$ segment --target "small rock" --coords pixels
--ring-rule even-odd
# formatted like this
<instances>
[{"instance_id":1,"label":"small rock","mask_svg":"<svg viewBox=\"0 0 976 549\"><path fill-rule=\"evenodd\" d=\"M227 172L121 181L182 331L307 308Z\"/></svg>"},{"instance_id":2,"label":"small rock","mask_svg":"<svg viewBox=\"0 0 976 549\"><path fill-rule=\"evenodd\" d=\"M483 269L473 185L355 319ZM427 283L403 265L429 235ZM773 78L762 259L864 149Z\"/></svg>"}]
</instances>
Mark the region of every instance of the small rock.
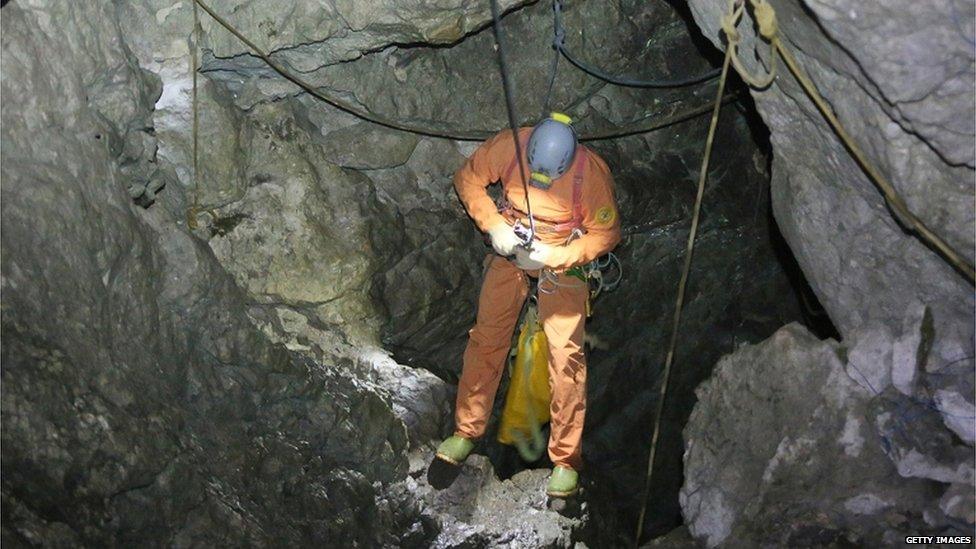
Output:
<instances>
[{"instance_id":1,"label":"small rock","mask_svg":"<svg viewBox=\"0 0 976 549\"><path fill-rule=\"evenodd\" d=\"M976 520L976 496L971 485L957 483L950 486L940 500L939 505L940 509L948 516L965 521L966 523L973 524Z\"/></svg>"},{"instance_id":2,"label":"small rock","mask_svg":"<svg viewBox=\"0 0 976 549\"><path fill-rule=\"evenodd\" d=\"M971 445L976 441L976 406L957 391L938 390L934 397L935 404L940 412L946 425L964 441Z\"/></svg>"}]
</instances>

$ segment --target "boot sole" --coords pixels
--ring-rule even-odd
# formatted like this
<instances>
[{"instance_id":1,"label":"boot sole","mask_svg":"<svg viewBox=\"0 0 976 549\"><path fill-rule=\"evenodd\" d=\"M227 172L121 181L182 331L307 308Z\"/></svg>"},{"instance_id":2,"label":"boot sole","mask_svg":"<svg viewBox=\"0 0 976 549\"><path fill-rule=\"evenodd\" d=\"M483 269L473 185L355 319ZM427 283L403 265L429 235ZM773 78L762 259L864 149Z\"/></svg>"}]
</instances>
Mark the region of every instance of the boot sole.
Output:
<instances>
[{"instance_id":1,"label":"boot sole","mask_svg":"<svg viewBox=\"0 0 976 549\"><path fill-rule=\"evenodd\" d=\"M554 498L566 499L575 496L578 492L578 488L568 491L547 491L547 496Z\"/></svg>"},{"instance_id":2,"label":"boot sole","mask_svg":"<svg viewBox=\"0 0 976 549\"><path fill-rule=\"evenodd\" d=\"M460 466L462 463L446 455L438 452L435 456L436 458L454 466Z\"/></svg>"}]
</instances>

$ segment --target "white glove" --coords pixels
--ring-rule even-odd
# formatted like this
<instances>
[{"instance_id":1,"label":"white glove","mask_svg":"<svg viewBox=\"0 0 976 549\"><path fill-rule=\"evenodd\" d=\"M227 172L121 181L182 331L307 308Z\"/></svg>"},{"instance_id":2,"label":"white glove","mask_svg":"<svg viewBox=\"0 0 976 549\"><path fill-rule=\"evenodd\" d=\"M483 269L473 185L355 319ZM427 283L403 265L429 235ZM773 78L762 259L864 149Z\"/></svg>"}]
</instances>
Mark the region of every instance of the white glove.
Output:
<instances>
[{"instance_id":1,"label":"white glove","mask_svg":"<svg viewBox=\"0 0 976 549\"><path fill-rule=\"evenodd\" d=\"M532 271L541 269L546 267L546 262L551 250L551 246L538 242L533 242L531 251L528 251L523 248L516 249L514 262L516 266L523 270Z\"/></svg>"},{"instance_id":2,"label":"white glove","mask_svg":"<svg viewBox=\"0 0 976 549\"><path fill-rule=\"evenodd\" d=\"M516 234L513 228L504 222L500 222L488 231L492 246L497 253L504 257L512 255L516 248L523 243Z\"/></svg>"}]
</instances>

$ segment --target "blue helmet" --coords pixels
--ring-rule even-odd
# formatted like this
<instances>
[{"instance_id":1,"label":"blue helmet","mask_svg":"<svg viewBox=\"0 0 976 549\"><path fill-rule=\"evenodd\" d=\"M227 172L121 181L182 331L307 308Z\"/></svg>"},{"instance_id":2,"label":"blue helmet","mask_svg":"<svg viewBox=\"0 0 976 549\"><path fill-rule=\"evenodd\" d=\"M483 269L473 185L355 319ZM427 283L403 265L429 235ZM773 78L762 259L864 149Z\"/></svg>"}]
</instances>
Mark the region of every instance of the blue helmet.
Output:
<instances>
[{"instance_id":1,"label":"blue helmet","mask_svg":"<svg viewBox=\"0 0 976 549\"><path fill-rule=\"evenodd\" d=\"M573 161L577 146L577 136L571 124L572 119L564 114L553 112L550 117L542 121L534 127L528 142L527 156L531 173L531 184L539 188L548 189L554 180L566 173Z\"/></svg>"}]
</instances>

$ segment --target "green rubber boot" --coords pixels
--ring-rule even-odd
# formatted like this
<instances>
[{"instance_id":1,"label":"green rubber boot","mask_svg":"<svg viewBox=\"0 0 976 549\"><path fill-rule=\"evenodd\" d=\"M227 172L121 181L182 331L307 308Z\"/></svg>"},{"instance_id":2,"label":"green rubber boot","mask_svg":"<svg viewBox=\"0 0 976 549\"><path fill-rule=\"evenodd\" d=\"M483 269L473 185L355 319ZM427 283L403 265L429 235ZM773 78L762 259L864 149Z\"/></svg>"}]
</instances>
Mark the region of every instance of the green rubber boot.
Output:
<instances>
[{"instance_id":1,"label":"green rubber boot","mask_svg":"<svg viewBox=\"0 0 976 549\"><path fill-rule=\"evenodd\" d=\"M448 438L441 443L437 449L436 456L439 459L456 466L460 465L468 456L474 447L474 443L468 439L454 435Z\"/></svg>"},{"instance_id":2,"label":"green rubber boot","mask_svg":"<svg viewBox=\"0 0 976 549\"><path fill-rule=\"evenodd\" d=\"M572 469L560 466L555 466L549 480L547 488L547 496L554 498L566 498L574 496L578 489L578 473Z\"/></svg>"}]
</instances>

